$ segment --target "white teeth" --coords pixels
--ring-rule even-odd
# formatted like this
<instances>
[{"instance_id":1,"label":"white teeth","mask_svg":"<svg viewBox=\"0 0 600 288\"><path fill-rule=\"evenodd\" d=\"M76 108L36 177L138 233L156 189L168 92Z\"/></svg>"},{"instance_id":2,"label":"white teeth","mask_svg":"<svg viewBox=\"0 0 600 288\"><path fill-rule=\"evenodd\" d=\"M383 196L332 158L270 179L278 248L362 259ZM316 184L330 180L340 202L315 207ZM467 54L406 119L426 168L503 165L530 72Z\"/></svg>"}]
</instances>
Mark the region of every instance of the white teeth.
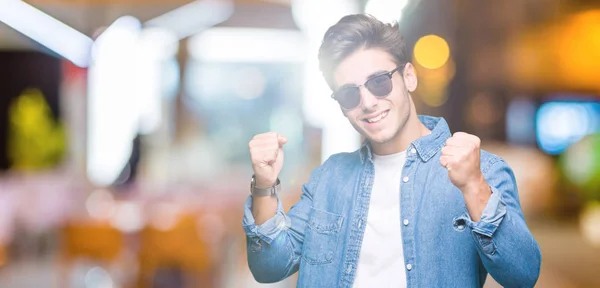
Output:
<instances>
[{"instance_id":1,"label":"white teeth","mask_svg":"<svg viewBox=\"0 0 600 288\"><path fill-rule=\"evenodd\" d=\"M375 123L379 121L385 117L386 117L388 112L386 112L388 111L384 112L373 118L367 119L367 122L371 123Z\"/></svg>"}]
</instances>

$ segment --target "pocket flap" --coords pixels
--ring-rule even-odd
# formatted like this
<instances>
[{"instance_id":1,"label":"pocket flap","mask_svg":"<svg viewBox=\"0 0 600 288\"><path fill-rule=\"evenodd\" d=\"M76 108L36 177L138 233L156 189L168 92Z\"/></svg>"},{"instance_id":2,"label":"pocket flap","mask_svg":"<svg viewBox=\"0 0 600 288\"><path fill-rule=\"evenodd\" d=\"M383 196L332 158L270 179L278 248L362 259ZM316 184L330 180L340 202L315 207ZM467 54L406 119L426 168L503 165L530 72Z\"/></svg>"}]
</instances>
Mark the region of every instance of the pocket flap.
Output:
<instances>
[{"instance_id":1,"label":"pocket flap","mask_svg":"<svg viewBox=\"0 0 600 288\"><path fill-rule=\"evenodd\" d=\"M317 232L326 234L329 233L338 232L341 228L343 221L343 216L311 207L311 212L308 224L311 228Z\"/></svg>"}]
</instances>

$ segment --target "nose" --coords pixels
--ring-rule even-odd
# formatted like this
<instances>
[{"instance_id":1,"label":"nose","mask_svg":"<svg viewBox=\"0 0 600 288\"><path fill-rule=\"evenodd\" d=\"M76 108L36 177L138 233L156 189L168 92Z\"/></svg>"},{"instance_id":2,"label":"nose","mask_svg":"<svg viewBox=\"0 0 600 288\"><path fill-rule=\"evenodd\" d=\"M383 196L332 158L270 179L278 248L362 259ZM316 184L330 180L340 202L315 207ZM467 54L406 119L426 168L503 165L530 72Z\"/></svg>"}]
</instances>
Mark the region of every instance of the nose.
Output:
<instances>
[{"instance_id":1,"label":"nose","mask_svg":"<svg viewBox=\"0 0 600 288\"><path fill-rule=\"evenodd\" d=\"M362 105L362 109L365 111L371 111L375 110L376 107L379 100L378 98L373 95L370 91L363 86L361 88Z\"/></svg>"}]
</instances>

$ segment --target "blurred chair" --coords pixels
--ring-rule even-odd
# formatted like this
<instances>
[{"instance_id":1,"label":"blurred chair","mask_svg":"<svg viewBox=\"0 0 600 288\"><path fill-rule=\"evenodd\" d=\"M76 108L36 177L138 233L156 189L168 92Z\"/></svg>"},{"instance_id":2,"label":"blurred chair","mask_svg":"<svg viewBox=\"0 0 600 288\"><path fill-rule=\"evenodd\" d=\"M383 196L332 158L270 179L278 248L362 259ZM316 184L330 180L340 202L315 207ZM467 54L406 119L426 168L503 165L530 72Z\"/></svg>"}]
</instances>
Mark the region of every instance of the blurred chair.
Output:
<instances>
[{"instance_id":1,"label":"blurred chair","mask_svg":"<svg viewBox=\"0 0 600 288\"><path fill-rule=\"evenodd\" d=\"M0 268L6 266L8 261L7 248L4 243L0 243Z\"/></svg>"},{"instance_id":2,"label":"blurred chair","mask_svg":"<svg viewBox=\"0 0 600 288\"><path fill-rule=\"evenodd\" d=\"M184 287L214 287L216 277L214 277L215 267L213 262L212 247L201 238L199 233L206 231L197 220L197 215L189 213L181 213L174 221L173 226L160 229L148 224L141 232L140 238L138 287L174 287L175 283L160 285L155 279L160 271L180 271L184 279Z\"/></svg>"},{"instance_id":3,"label":"blurred chair","mask_svg":"<svg viewBox=\"0 0 600 288\"><path fill-rule=\"evenodd\" d=\"M61 230L61 243L60 264L61 268L60 283L59 287L68 287L68 280L73 264L78 260L90 260L103 266L107 267L119 260L119 257L124 250L125 242L125 238L122 232L112 226L107 222L93 221L69 221Z\"/></svg>"}]
</instances>

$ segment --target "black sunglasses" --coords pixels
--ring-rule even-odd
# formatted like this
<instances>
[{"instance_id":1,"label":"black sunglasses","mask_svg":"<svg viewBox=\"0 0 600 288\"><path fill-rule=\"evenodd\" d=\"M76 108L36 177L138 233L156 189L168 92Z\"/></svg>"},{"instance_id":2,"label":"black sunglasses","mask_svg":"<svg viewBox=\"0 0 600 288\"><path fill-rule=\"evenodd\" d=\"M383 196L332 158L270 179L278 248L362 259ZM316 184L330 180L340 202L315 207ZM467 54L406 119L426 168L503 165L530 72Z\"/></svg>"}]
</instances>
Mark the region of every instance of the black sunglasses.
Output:
<instances>
[{"instance_id":1,"label":"black sunglasses","mask_svg":"<svg viewBox=\"0 0 600 288\"><path fill-rule=\"evenodd\" d=\"M358 107L361 103L361 98L360 87L363 86L367 88L373 95L379 98L383 98L389 95L393 89L393 85L391 79L393 74L403 68L404 64L389 72L374 76L369 79L362 85L355 85L343 87L332 94L331 97L337 101L343 109L350 110Z\"/></svg>"}]
</instances>

